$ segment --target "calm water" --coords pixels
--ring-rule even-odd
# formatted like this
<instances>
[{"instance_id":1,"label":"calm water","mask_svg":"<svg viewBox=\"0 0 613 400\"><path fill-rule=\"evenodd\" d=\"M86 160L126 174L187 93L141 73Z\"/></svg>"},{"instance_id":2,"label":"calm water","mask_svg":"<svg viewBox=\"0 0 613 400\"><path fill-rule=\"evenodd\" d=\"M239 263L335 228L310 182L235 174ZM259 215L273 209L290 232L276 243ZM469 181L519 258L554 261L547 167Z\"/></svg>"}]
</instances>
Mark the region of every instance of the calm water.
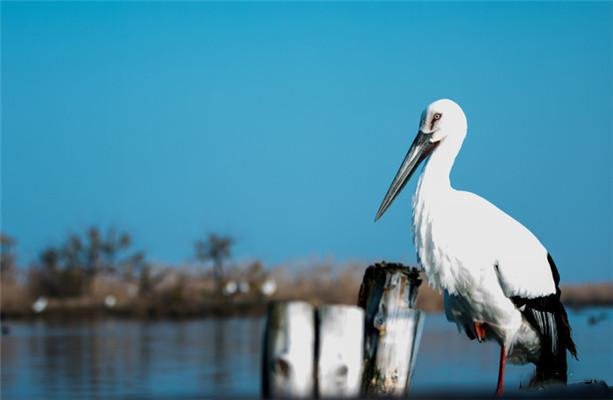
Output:
<instances>
[{"instance_id":1,"label":"calm water","mask_svg":"<svg viewBox=\"0 0 613 400\"><path fill-rule=\"evenodd\" d=\"M36 321L28 322L8 321L11 331L1 341L1 399L77 399L120 397L162 398L228 396L254 396L259 394L259 356L263 319L212 319L182 322L154 322L123 320L108 320L69 322ZM498 348L493 343L478 344L457 333L454 326L445 321L443 315L428 315L412 387L417 391L436 389L449 385L466 388L473 387L495 388ZM613 310L594 309L569 313L581 361L570 360L570 381L597 378L613 383ZM508 388L516 387L529 379L533 366L510 366L506 373ZM599 321L590 325L590 319Z\"/></svg>"}]
</instances>

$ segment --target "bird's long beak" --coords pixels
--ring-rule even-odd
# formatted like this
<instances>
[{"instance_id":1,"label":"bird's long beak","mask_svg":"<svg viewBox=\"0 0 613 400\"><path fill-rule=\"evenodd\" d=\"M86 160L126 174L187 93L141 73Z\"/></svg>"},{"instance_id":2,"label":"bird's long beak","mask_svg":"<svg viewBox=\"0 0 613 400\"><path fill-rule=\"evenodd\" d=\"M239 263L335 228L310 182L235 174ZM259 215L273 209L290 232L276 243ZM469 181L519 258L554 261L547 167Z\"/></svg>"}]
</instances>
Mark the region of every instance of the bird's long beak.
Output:
<instances>
[{"instance_id":1,"label":"bird's long beak","mask_svg":"<svg viewBox=\"0 0 613 400\"><path fill-rule=\"evenodd\" d=\"M405 185L421 162L430 155L440 142L430 142L431 134L426 134L420 130L414 140L400 167L381 204L376 215L375 222L382 216Z\"/></svg>"}]
</instances>

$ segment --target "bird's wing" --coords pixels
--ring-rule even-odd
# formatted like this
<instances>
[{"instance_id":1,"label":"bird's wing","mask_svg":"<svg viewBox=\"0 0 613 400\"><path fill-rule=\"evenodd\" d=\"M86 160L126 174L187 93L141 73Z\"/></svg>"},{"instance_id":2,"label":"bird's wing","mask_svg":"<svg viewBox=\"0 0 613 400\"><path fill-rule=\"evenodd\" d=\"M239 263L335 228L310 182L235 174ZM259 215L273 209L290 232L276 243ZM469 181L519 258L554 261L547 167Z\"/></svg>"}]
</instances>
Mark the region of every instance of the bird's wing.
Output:
<instances>
[{"instance_id":1,"label":"bird's wing","mask_svg":"<svg viewBox=\"0 0 613 400\"><path fill-rule=\"evenodd\" d=\"M542 340L541 355L541 373L547 375L553 373L555 378L566 380L565 372L558 368L562 362L566 365L565 356L566 349L576 357L576 349L571 337L570 327L565 309L560 300L559 273L551 256L537 238L524 226L486 200L472 194L467 194L470 203L479 209L482 220L479 226L480 232L487 232L480 237L491 253L499 283L505 295L512 300L527 321L539 334Z\"/></svg>"},{"instance_id":2,"label":"bird's wing","mask_svg":"<svg viewBox=\"0 0 613 400\"><path fill-rule=\"evenodd\" d=\"M548 262L548 252L536 237L520 223L486 200L474 194L467 192L463 192L463 208L475 216L472 222L473 230L478 231L480 246L496 268L500 284L505 295L510 298L517 296L528 299L555 294L559 278Z\"/></svg>"}]
</instances>

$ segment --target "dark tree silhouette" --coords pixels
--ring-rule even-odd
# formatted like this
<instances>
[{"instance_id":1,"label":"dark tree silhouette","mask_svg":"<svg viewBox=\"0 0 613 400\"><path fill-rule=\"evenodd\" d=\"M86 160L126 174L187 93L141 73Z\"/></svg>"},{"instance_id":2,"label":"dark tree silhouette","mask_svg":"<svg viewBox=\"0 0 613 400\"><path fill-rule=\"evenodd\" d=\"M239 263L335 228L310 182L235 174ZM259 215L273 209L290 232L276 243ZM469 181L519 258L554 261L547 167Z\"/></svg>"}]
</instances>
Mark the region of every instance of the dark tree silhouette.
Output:
<instances>
[{"instance_id":1,"label":"dark tree silhouette","mask_svg":"<svg viewBox=\"0 0 613 400\"><path fill-rule=\"evenodd\" d=\"M98 227L93 226L81 234L70 234L62 246L51 246L43 250L39 256L39 268L31 277L35 279L34 289L41 294L54 297L67 297L80 295L95 275L102 272L109 273L121 272L127 277L132 277L134 268L142 268L145 263L144 252L129 252L132 243L131 236L125 232L118 233L113 229L109 229L104 236Z\"/></svg>"},{"instance_id":2,"label":"dark tree silhouette","mask_svg":"<svg viewBox=\"0 0 613 400\"><path fill-rule=\"evenodd\" d=\"M213 265L213 270L217 288L219 290L221 289L221 285L223 278L223 267L225 260L230 258L232 247L234 243L234 239L228 236L220 236L212 232L205 240L199 240L195 242L195 250L197 259L203 262L207 262L212 261Z\"/></svg>"}]
</instances>

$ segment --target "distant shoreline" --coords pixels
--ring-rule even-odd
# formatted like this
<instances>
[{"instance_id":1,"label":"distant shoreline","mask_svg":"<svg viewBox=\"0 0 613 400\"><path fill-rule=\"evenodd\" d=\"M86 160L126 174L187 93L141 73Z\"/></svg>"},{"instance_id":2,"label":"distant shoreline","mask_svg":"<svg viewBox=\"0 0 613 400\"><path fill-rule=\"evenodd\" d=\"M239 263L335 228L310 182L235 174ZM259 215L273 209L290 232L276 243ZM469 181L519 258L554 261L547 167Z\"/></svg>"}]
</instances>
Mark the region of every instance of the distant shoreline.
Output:
<instances>
[{"instance_id":1,"label":"distant shoreline","mask_svg":"<svg viewBox=\"0 0 613 400\"><path fill-rule=\"evenodd\" d=\"M283 294L269 298L261 296L254 297L212 298L207 301L196 302L188 300L166 302L165 295L140 298L120 304L112 308L93 298L81 297L82 298L48 299L44 311L37 312L23 304L19 307L5 307L4 294L0 316L1 320L46 319L76 319L117 318L154 320L163 319L191 319L214 318L257 317L264 315L269 301L292 300L305 300L316 304L327 303L355 304L359 286L357 284L348 286L340 297L329 299L326 295L318 293L317 285L310 286L314 291L297 291L296 296L290 296ZM613 306L613 282L562 286L562 299L566 307L575 310L590 308L607 308ZM443 311L443 298L427 285L423 284L420 288L417 303L417 307L429 313L438 313ZM335 295L341 294L338 290Z\"/></svg>"},{"instance_id":2,"label":"distant shoreline","mask_svg":"<svg viewBox=\"0 0 613 400\"><path fill-rule=\"evenodd\" d=\"M240 263L231 260L234 239L230 236L211 233L193 243L197 262L179 265L147 261L145 252L132 250L132 236L126 231L119 231L111 228L104 230L94 225L82 232L69 234L65 241L42 250L37 261L26 268L17 264L16 240L0 232L0 319L13 318L54 318L71 319L109 317L152 319L216 318L264 315L269 301L301 300L315 304L357 304L361 284L368 266L367 262L336 264L324 261L268 266L257 260ZM602 307L613 306L613 281L562 285L562 302L571 308ZM416 307L430 314L443 311L443 298L427 284L427 277L414 266L382 261L372 265L394 264L413 269L412 274L418 273L420 283Z\"/></svg>"}]
</instances>

